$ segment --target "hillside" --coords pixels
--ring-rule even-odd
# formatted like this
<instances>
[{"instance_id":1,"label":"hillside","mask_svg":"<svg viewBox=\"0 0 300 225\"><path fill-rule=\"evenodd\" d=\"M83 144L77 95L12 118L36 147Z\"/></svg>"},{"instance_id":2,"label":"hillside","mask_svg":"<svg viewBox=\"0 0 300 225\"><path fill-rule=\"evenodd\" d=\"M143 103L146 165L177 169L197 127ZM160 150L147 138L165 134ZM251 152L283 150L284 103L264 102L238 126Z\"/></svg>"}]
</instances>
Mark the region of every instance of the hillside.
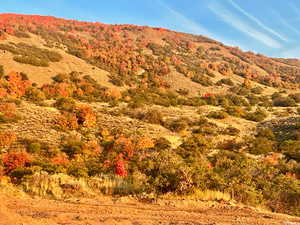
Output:
<instances>
[{"instance_id":1,"label":"hillside","mask_svg":"<svg viewBox=\"0 0 300 225\"><path fill-rule=\"evenodd\" d=\"M166 29L126 25L110 25L61 19L53 17L6 14L0 14L0 183L4 188L11 185L33 196L61 199L91 197L102 195L117 196L134 196L138 199L163 199L167 196L173 199L195 199L201 201L237 202L281 213L300 216L300 106L300 59L272 58L250 52L244 52L237 47L231 47L206 37L171 31Z\"/></svg>"}]
</instances>

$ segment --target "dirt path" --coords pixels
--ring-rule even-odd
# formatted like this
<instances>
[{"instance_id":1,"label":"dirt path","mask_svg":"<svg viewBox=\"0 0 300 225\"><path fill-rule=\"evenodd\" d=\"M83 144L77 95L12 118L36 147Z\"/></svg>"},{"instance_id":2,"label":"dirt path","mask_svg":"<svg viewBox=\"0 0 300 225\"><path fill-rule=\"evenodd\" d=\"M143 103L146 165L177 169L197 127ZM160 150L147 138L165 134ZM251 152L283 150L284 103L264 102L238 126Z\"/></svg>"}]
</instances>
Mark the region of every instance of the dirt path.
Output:
<instances>
[{"instance_id":1,"label":"dirt path","mask_svg":"<svg viewBox=\"0 0 300 225\"><path fill-rule=\"evenodd\" d=\"M166 202L153 204L143 203L128 199L124 201L114 200L110 198L88 199L77 199L65 201L61 201L41 199L33 199L29 198L23 199L7 197L2 197L0 209L0 225L53 225L89 225L100 224L113 225L117 224L132 225L154 225L158 224L163 225L224 225L234 224L241 225L280 225L300 225L300 218L291 217L284 215L259 212L246 207L231 206L227 204L207 203L200 203L196 206L181 204L166 205Z\"/></svg>"}]
</instances>

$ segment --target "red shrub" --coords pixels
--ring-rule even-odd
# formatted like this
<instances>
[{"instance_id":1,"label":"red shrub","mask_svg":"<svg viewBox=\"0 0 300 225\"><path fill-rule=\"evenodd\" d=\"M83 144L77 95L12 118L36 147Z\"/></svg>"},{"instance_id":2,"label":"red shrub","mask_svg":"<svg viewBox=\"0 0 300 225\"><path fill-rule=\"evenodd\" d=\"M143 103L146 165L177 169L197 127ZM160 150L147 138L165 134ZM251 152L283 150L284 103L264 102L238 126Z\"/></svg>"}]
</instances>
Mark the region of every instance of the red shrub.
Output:
<instances>
[{"instance_id":1,"label":"red shrub","mask_svg":"<svg viewBox=\"0 0 300 225\"><path fill-rule=\"evenodd\" d=\"M7 153L3 155L2 159L4 167L4 173L7 174L18 167L23 167L27 164L30 163L30 158L28 154L23 152L15 152L11 153Z\"/></svg>"},{"instance_id":2,"label":"red shrub","mask_svg":"<svg viewBox=\"0 0 300 225\"><path fill-rule=\"evenodd\" d=\"M64 166L68 164L69 162L68 158L65 156L59 156L61 157L56 157L51 159L51 162L58 165L64 165Z\"/></svg>"},{"instance_id":3,"label":"red shrub","mask_svg":"<svg viewBox=\"0 0 300 225\"><path fill-rule=\"evenodd\" d=\"M119 160L115 162L115 174L122 177L126 177L128 174L125 164L126 163L122 160Z\"/></svg>"}]
</instances>

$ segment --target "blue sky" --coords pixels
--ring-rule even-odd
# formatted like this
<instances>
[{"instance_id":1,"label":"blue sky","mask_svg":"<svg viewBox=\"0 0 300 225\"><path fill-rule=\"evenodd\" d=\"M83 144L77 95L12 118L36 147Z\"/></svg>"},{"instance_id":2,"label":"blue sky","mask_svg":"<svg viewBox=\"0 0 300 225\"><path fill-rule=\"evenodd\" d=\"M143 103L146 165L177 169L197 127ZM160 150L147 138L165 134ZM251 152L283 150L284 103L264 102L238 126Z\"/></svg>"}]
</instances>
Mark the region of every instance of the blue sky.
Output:
<instances>
[{"instance_id":1,"label":"blue sky","mask_svg":"<svg viewBox=\"0 0 300 225\"><path fill-rule=\"evenodd\" d=\"M249 50L270 56L281 57L295 57L300 58L300 0L184 0L83 0L1 0L0 11L4 13L38 14L89 21L98 21L111 24L134 24L168 28L174 30L191 33L200 34L207 36L232 46L238 46L244 50Z\"/></svg>"}]
</instances>

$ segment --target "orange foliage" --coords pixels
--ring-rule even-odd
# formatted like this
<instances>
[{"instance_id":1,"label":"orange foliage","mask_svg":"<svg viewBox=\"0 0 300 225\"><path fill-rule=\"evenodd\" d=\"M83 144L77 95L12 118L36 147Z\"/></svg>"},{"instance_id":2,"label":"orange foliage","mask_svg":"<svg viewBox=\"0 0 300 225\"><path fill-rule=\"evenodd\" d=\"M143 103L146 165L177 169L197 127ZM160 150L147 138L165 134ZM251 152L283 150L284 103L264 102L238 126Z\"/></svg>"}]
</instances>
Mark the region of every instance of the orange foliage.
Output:
<instances>
[{"instance_id":1,"label":"orange foliage","mask_svg":"<svg viewBox=\"0 0 300 225\"><path fill-rule=\"evenodd\" d=\"M109 89L105 91L105 96L110 97L114 99L118 99L122 98L122 94L121 93L118 89L114 88L110 89Z\"/></svg>"},{"instance_id":2,"label":"orange foliage","mask_svg":"<svg viewBox=\"0 0 300 225\"><path fill-rule=\"evenodd\" d=\"M0 79L0 98L7 97L11 97L15 98L22 97L25 93L27 88L31 87L31 82L27 80L22 80L22 76L18 73L14 72L12 72L8 74L8 75L1 78Z\"/></svg>"},{"instance_id":3,"label":"orange foliage","mask_svg":"<svg viewBox=\"0 0 300 225\"><path fill-rule=\"evenodd\" d=\"M0 147L8 146L9 145L16 141L17 137L15 133L10 131L0 131Z\"/></svg>"},{"instance_id":4,"label":"orange foliage","mask_svg":"<svg viewBox=\"0 0 300 225\"><path fill-rule=\"evenodd\" d=\"M78 124L83 125L85 127L91 127L95 126L96 122L96 116L91 107L87 105L81 104L76 106L76 113L78 120Z\"/></svg>"},{"instance_id":5,"label":"orange foliage","mask_svg":"<svg viewBox=\"0 0 300 225\"><path fill-rule=\"evenodd\" d=\"M7 174L18 167L23 167L27 164L31 162L29 154L24 152L15 152L11 153L7 153L2 156L2 160L5 170L4 168L4 173Z\"/></svg>"},{"instance_id":6,"label":"orange foliage","mask_svg":"<svg viewBox=\"0 0 300 225\"><path fill-rule=\"evenodd\" d=\"M77 129L79 127L77 118L75 114L74 113L62 112L61 111L61 115L58 116L55 121L56 124L63 129Z\"/></svg>"},{"instance_id":7,"label":"orange foliage","mask_svg":"<svg viewBox=\"0 0 300 225\"><path fill-rule=\"evenodd\" d=\"M146 149L153 148L155 144L154 143L152 139L148 137L141 137L138 141L136 145L136 147L138 150L142 150Z\"/></svg>"},{"instance_id":8,"label":"orange foliage","mask_svg":"<svg viewBox=\"0 0 300 225\"><path fill-rule=\"evenodd\" d=\"M131 140L130 139L123 136L120 137L115 140L115 147L118 148L120 147L124 152L128 158L132 157L134 153L134 146Z\"/></svg>"},{"instance_id":9,"label":"orange foliage","mask_svg":"<svg viewBox=\"0 0 300 225\"><path fill-rule=\"evenodd\" d=\"M65 156L61 156L59 157L55 157L51 159L51 162L55 164L60 165L66 166L69 162L68 158Z\"/></svg>"},{"instance_id":10,"label":"orange foliage","mask_svg":"<svg viewBox=\"0 0 300 225\"><path fill-rule=\"evenodd\" d=\"M82 148L83 152L89 153L93 155L99 155L102 151L102 147L96 142L98 141L88 141L88 142L84 144Z\"/></svg>"}]
</instances>

